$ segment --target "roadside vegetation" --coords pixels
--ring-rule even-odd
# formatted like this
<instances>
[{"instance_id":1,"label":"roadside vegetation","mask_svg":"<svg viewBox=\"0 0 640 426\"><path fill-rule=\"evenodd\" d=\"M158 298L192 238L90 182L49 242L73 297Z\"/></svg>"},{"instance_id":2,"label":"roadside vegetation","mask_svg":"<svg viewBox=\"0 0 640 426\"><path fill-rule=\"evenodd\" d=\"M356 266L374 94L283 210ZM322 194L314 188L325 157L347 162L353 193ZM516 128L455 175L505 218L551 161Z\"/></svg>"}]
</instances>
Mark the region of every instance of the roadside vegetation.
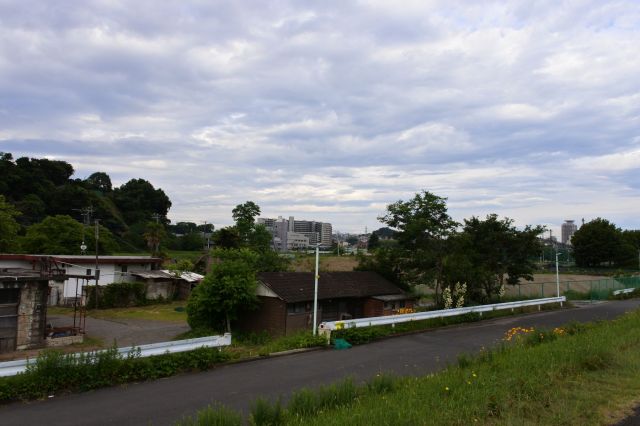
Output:
<instances>
[{"instance_id":1,"label":"roadside vegetation","mask_svg":"<svg viewBox=\"0 0 640 426\"><path fill-rule=\"evenodd\" d=\"M336 384L315 389L303 389L292 394L284 404L283 399L275 401L259 399L252 404L248 421L256 425L290 424L295 425L348 425L431 424L454 425L483 424L547 424L592 425L609 424L624 418L635 405L640 386L640 310L611 321L588 324L571 324L551 330L516 328L509 330L497 348L482 351L478 354L460 356L457 363L439 373L421 377L395 378L380 374L363 385L348 379ZM180 425L207 425L242 424L242 415L225 408L209 407L194 416L181 420Z\"/></svg>"}]
</instances>

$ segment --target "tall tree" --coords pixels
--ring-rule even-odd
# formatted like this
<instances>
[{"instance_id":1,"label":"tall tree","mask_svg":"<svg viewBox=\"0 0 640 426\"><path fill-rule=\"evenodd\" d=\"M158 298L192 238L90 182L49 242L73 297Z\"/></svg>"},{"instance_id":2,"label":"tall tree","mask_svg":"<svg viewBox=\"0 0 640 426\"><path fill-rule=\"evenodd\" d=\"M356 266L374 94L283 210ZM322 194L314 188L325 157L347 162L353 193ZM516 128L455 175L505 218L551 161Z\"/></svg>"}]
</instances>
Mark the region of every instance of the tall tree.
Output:
<instances>
[{"instance_id":1,"label":"tall tree","mask_svg":"<svg viewBox=\"0 0 640 426\"><path fill-rule=\"evenodd\" d=\"M149 182L143 179L132 179L120 187L113 190L112 196L115 203L127 224L144 223L150 220L154 214L158 214L161 222L165 224L168 223L166 216L171 206L171 202L162 189L157 189Z\"/></svg>"},{"instance_id":2,"label":"tall tree","mask_svg":"<svg viewBox=\"0 0 640 426\"><path fill-rule=\"evenodd\" d=\"M0 195L0 251L5 253L18 251L19 246L17 237L20 226L16 220L16 218L21 214L11 204L7 203L4 196Z\"/></svg>"},{"instance_id":3,"label":"tall tree","mask_svg":"<svg viewBox=\"0 0 640 426\"><path fill-rule=\"evenodd\" d=\"M146 229L144 235L143 235L147 243L147 247L150 249L152 256L158 256L160 253L160 246L162 242L166 237L166 233L163 225L159 223L151 222L147 222Z\"/></svg>"},{"instance_id":4,"label":"tall tree","mask_svg":"<svg viewBox=\"0 0 640 426\"><path fill-rule=\"evenodd\" d=\"M88 189L94 190L106 194L111 192L113 188L111 180L108 174L104 172L95 172L88 177L84 182Z\"/></svg>"},{"instance_id":5,"label":"tall tree","mask_svg":"<svg viewBox=\"0 0 640 426\"><path fill-rule=\"evenodd\" d=\"M238 205L232 210L232 214L240 239L247 244L249 241L250 235L254 230L255 218L260 215L260 207L252 201L248 201Z\"/></svg>"},{"instance_id":6,"label":"tall tree","mask_svg":"<svg viewBox=\"0 0 640 426\"><path fill-rule=\"evenodd\" d=\"M584 267L593 267L600 266L604 264L611 266L620 258L622 243L622 231L606 219L596 218L580 227L573 235L571 241L574 251L576 265Z\"/></svg>"},{"instance_id":7,"label":"tall tree","mask_svg":"<svg viewBox=\"0 0 640 426\"><path fill-rule=\"evenodd\" d=\"M445 280L450 287L457 282L466 282L471 296L479 301L490 299L501 291L506 284L516 285L520 279L533 280L534 262L541 248L538 237L545 229L540 226L533 227L529 226L519 231L513 224L513 220L507 218L499 219L497 215L491 214L483 220L476 217L465 219L462 232L449 242L449 253L445 262L446 266Z\"/></svg>"},{"instance_id":8,"label":"tall tree","mask_svg":"<svg viewBox=\"0 0 640 426\"><path fill-rule=\"evenodd\" d=\"M418 284L427 284L435 286L437 296L442 277L442 261L444 257L444 247L446 239L453 233L458 225L447 213L446 199L423 190L408 201L400 200L387 206L387 213L377 219L397 231L396 236L398 243L397 249L402 251L402 256L394 256L401 261L395 268L399 270L405 285L412 286Z\"/></svg>"},{"instance_id":9,"label":"tall tree","mask_svg":"<svg viewBox=\"0 0 640 426\"><path fill-rule=\"evenodd\" d=\"M246 310L256 306L258 302L256 291L257 283L255 266L258 261L258 254L248 249L215 249L213 255L219 260L213 266L211 271L199 285L194 289L189 298L187 305L188 322L192 329L205 328L230 332L232 322L237 319L241 310Z\"/></svg>"}]
</instances>

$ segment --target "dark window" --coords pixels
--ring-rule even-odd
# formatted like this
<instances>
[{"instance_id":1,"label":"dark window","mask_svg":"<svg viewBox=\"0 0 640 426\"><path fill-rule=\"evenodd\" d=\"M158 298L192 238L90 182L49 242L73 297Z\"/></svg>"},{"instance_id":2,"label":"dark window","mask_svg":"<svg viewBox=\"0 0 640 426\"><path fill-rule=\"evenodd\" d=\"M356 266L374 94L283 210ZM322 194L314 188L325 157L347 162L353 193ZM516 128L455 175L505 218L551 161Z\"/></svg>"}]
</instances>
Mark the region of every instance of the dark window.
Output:
<instances>
[{"instance_id":1,"label":"dark window","mask_svg":"<svg viewBox=\"0 0 640 426\"><path fill-rule=\"evenodd\" d=\"M92 269L88 269L87 268L86 273L87 276L92 275Z\"/></svg>"},{"instance_id":2,"label":"dark window","mask_svg":"<svg viewBox=\"0 0 640 426\"><path fill-rule=\"evenodd\" d=\"M0 304L17 304L19 300L19 293L20 293L19 289L4 289L0 290Z\"/></svg>"},{"instance_id":3,"label":"dark window","mask_svg":"<svg viewBox=\"0 0 640 426\"><path fill-rule=\"evenodd\" d=\"M121 272L125 273L128 272L128 265L122 265L121 268Z\"/></svg>"},{"instance_id":4,"label":"dark window","mask_svg":"<svg viewBox=\"0 0 640 426\"><path fill-rule=\"evenodd\" d=\"M301 302L297 303L287 304L287 313L290 314L295 314L302 313L310 311L310 303Z\"/></svg>"}]
</instances>

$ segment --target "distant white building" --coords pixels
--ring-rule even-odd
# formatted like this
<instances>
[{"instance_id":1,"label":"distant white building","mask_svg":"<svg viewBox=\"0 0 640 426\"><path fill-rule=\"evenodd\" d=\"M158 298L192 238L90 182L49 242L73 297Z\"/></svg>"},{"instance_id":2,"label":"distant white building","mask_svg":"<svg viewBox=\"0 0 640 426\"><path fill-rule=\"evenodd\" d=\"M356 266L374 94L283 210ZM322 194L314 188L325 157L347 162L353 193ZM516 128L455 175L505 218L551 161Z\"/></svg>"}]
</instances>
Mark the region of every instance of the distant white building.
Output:
<instances>
[{"instance_id":1,"label":"distant white building","mask_svg":"<svg viewBox=\"0 0 640 426\"><path fill-rule=\"evenodd\" d=\"M566 220L561 226L561 240L562 244L566 244L571 245L571 239L573 235L578 229L576 224L574 220Z\"/></svg>"},{"instance_id":2,"label":"distant white building","mask_svg":"<svg viewBox=\"0 0 640 426\"><path fill-rule=\"evenodd\" d=\"M331 247L332 243L332 226L330 223L313 221L296 220L291 215L287 220L280 216L276 219L272 218L258 218L257 223L262 224L272 233L273 237L274 248L279 251L303 249L319 244L322 247Z\"/></svg>"}]
</instances>

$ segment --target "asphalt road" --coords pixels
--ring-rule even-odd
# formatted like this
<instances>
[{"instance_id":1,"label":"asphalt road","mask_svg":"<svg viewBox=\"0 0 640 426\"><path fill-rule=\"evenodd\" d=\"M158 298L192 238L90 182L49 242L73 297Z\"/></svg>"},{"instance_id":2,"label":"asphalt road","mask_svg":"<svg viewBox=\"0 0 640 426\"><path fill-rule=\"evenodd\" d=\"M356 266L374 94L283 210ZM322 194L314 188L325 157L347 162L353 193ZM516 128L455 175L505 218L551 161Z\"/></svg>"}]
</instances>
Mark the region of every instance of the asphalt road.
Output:
<instances>
[{"instance_id":1,"label":"asphalt road","mask_svg":"<svg viewBox=\"0 0 640 426\"><path fill-rule=\"evenodd\" d=\"M584 307L510 317L444 328L385 340L341 351L327 349L228 365L206 372L181 375L161 380L99 390L80 394L51 397L47 400L28 403L16 403L0 407L0 424L5 425L168 425L212 402L219 402L231 407L244 410L259 396L271 398L285 397L294 390L333 382L350 375L358 380L365 380L382 371L400 375L420 375L436 371L455 361L459 353L475 353L483 347L490 347L500 340L508 329L515 326L550 328L574 321L581 322L614 318L627 311L640 308L640 299L602 303Z\"/></svg>"}]
</instances>

